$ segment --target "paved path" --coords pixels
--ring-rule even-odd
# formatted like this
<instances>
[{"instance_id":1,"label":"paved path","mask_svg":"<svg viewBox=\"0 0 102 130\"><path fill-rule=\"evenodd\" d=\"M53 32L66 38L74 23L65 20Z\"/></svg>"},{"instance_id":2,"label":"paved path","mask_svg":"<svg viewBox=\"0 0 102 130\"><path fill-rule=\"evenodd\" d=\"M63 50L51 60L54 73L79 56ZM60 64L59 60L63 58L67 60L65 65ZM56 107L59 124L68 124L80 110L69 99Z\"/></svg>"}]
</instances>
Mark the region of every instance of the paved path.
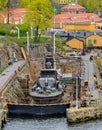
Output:
<instances>
[{"instance_id":1,"label":"paved path","mask_svg":"<svg viewBox=\"0 0 102 130\"><path fill-rule=\"evenodd\" d=\"M86 80L87 80L89 85L90 93L90 94L94 96L89 98L91 98L91 100L93 100L97 99L95 100L99 99L99 94L98 89L95 88L94 77L95 72L94 63L92 60L91 63L89 59L90 55L89 54L82 57L83 62L82 65L83 65L82 68L82 73L85 81Z\"/></svg>"},{"instance_id":2,"label":"paved path","mask_svg":"<svg viewBox=\"0 0 102 130\"><path fill-rule=\"evenodd\" d=\"M18 67L22 68L21 67L27 62L23 60L22 61L18 61L14 63L7 68L6 68L2 74L0 74L0 91L1 93L6 86L11 80L13 77L14 75L15 77L15 71L18 71Z\"/></svg>"}]
</instances>

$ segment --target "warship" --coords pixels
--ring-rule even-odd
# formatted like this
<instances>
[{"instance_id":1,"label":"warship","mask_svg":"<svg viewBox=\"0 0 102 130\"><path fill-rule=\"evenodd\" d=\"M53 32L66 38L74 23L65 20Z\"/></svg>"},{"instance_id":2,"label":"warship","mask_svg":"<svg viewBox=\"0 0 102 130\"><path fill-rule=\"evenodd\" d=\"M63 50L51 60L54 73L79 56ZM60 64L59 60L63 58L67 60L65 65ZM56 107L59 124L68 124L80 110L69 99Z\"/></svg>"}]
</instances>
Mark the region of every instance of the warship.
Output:
<instances>
[{"instance_id":1,"label":"warship","mask_svg":"<svg viewBox=\"0 0 102 130\"><path fill-rule=\"evenodd\" d=\"M25 115L42 116L50 115L48 116L59 115L65 115L66 113L66 109L70 106L70 102L64 100L63 97L66 95L67 98L66 86L63 81L61 75L55 67L54 69L54 61L52 57L46 57L45 64L45 68L40 70L40 75L37 80L38 81L34 82L30 88L29 95L32 99L33 102L28 104L8 104L9 113L13 115Z\"/></svg>"}]
</instances>

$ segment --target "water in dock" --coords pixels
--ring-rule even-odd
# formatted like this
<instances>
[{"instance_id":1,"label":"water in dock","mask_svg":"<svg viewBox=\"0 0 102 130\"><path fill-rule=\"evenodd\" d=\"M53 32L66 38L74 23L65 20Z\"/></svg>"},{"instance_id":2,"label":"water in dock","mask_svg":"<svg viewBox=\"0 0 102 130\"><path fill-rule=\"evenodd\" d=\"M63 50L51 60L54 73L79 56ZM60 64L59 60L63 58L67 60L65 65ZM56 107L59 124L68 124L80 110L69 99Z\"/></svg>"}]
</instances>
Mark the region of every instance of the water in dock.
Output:
<instances>
[{"instance_id":1,"label":"water in dock","mask_svg":"<svg viewBox=\"0 0 102 130\"><path fill-rule=\"evenodd\" d=\"M18 118L9 118L8 121L3 130L101 130L102 128L102 120L91 121L83 123L73 124L74 125L69 125L66 119L66 117L55 117L53 118L39 118L33 119L35 118L30 119Z\"/></svg>"}]
</instances>

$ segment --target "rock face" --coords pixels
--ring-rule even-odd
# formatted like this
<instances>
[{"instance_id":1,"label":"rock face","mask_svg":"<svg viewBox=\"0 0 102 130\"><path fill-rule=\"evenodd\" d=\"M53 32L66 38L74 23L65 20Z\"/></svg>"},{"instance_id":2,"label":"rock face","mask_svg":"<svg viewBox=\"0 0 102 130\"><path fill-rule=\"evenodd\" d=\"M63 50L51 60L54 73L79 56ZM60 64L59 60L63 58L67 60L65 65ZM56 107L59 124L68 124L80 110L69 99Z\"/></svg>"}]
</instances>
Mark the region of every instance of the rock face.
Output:
<instances>
[{"instance_id":1,"label":"rock face","mask_svg":"<svg viewBox=\"0 0 102 130\"><path fill-rule=\"evenodd\" d=\"M7 49L2 49L0 52L0 68L2 68L7 65L8 65L9 60L9 56L6 50Z\"/></svg>"},{"instance_id":2,"label":"rock face","mask_svg":"<svg viewBox=\"0 0 102 130\"><path fill-rule=\"evenodd\" d=\"M20 104L31 104L32 100L32 99L29 95L30 84L31 80L30 82L31 78L30 80L31 75L30 74L30 70L28 62L26 62L25 66L24 66L16 71L16 74L13 80L11 80L13 81L9 83L7 89L5 90L5 94L3 100L3 102L5 102L9 104L9 103Z\"/></svg>"},{"instance_id":3,"label":"rock face","mask_svg":"<svg viewBox=\"0 0 102 130\"><path fill-rule=\"evenodd\" d=\"M33 82L37 80L40 74L40 71L42 67L41 64L31 59L29 61L30 74L30 78Z\"/></svg>"},{"instance_id":4,"label":"rock face","mask_svg":"<svg viewBox=\"0 0 102 130\"><path fill-rule=\"evenodd\" d=\"M18 60L23 59L23 58L20 47L16 44L13 44L9 46L4 45L6 46L2 47L4 48L0 50L0 68L2 68L6 66L11 62L13 62L14 56L14 52L17 59Z\"/></svg>"},{"instance_id":5,"label":"rock face","mask_svg":"<svg viewBox=\"0 0 102 130\"><path fill-rule=\"evenodd\" d=\"M68 122L71 123L75 123L79 122L86 121L94 119L102 118L102 112L101 108L90 107L87 107L83 108L78 108L80 109L73 108L67 109L66 113Z\"/></svg>"}]
</instances>

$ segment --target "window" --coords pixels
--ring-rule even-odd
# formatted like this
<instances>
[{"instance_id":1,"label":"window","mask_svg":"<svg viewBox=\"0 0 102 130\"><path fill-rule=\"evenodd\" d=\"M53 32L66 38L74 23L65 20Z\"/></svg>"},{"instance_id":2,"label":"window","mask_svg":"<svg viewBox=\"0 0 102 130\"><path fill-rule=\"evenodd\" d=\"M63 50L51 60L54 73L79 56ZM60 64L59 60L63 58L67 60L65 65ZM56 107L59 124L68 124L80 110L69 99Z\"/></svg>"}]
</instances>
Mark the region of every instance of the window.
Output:
<instances>
[{"instance_id":1,"label":"window","mask_svg":"<svg viewBox=\"0 0 102 130\"><path fill-rule=\"evenodd\" d=\"M79 14L79 10L76 10L76 14Z\"/></svg>"},{"instance_id":2,"label":"window","mask_svg":"<svg viewBox=\"0 0 102 130\"><path fill-rule=\"evenodd\" d=\"M97 44L97 40L95 38L93 41L94 44Z\"/></svg>"},{"instance_id":3,"label":"window","mask_svg":"<svg viewBox=\"0 0 102 130\"><path fill-rule=\"evenodd\" d=\"M72 13L71 9L69 12L70 13Z\"/></svg>"}]
</instances>

